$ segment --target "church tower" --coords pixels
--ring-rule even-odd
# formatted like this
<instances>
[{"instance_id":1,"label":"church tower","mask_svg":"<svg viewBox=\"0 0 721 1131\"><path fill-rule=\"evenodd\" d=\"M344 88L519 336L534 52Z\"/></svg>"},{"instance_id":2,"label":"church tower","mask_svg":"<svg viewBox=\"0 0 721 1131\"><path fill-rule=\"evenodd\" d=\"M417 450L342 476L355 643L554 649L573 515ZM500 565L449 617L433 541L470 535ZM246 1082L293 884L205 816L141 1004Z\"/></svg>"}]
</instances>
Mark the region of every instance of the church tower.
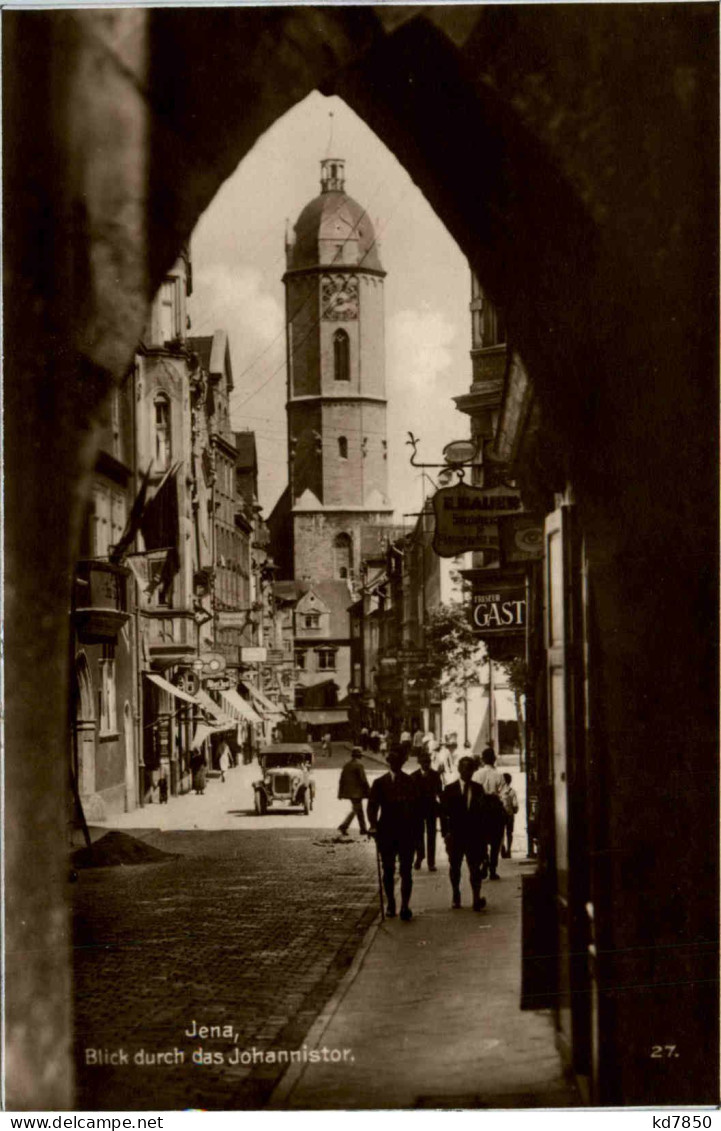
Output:
<instances>
[{"instance_id":1,"label":"church tower","mask_svg":"<svg viewBox=\"0 0 721 1131\"><path fill-rule=\"evenodd\" d=\"M288 533L292 540L292 573L296 580L350 579L360 562L362 526L390 523L392 512L387 493L387 460L383 277L373 225L363 208L345 193L345 161L329 157L321 162L321 192L302 211L291 235L286 239L286 287L288 459Z\"/></svg>"}]
</instances>

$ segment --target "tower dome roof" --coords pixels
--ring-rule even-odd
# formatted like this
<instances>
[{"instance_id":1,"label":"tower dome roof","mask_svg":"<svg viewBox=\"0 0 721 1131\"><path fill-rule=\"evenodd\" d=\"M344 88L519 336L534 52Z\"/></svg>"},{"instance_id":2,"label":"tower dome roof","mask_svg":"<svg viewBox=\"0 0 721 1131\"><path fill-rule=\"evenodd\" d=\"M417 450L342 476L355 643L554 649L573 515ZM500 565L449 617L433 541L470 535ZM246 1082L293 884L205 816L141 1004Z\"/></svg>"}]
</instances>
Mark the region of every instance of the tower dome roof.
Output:
<instances>
[{"instance_id":1,"label":"tower dome roof","mask_svg":"<svg viewBox=\"0 0 721 1131\"><path fill-rule=\"evenodd\" d=\"M366 211L344 191L344 160L330 157L321 162L321 193L304 207L294 227L294 237L289 241L287 251L287 265L289 270L320 266L353 266L382 271L374 228Z\"/></svg>"}]
</instances>

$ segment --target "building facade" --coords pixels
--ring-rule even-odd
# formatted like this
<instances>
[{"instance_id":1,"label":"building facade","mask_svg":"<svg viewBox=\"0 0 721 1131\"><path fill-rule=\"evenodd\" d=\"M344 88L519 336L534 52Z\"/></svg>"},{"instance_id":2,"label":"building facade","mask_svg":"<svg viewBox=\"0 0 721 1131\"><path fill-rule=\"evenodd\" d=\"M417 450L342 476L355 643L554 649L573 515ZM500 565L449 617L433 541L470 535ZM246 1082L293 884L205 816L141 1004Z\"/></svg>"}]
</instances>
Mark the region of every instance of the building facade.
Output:
<instances>
[{"instance_id":1,"label":"building facade","mask_svg":"<svg viewBox=\"0 0 721 1131\"><path fill-rule=\"evenodd\" d=\"M113 550L122 537L133 500L133 384L129 376L122 385L112 389L81 535L80 558L75 567L72 620L73 668L71 715L72 723L72 768L75 791L87 821L96 820L134 808L138 799L137 749L140 719L136 662L136 625L134 592L128 568L113 561Z\"/></svg>"}]
</instances>

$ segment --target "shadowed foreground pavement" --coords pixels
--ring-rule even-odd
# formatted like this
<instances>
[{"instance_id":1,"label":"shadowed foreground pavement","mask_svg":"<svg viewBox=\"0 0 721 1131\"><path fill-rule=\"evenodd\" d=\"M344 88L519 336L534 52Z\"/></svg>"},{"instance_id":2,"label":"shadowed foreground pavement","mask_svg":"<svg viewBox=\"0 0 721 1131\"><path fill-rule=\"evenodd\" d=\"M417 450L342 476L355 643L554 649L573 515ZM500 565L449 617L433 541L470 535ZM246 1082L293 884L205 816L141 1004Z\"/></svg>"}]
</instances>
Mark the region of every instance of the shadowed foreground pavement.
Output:
<instances>
[{"instance_id":1,"label":"shadowed foreground pavement","mask_svg":"<svg viewBox=\"0 0 721 1131\"><path fill-rule=\"evenodd\" d=\"M271 1106L286 1108L452 1108L567 1107L580 1103L575 1089L564 1080L554 1043L552 1015L547 1011L520 1012L520 954L521 873L533 869L518 859L500 861L501 881L482 885L489 907L479 914L470 910L470 892L464 876L464 908L452 912L445 857L442 852L438 874L416 873L413 897L414 920L408 924L388 919L378 930L307 1039L308 1047L353 1048L353 1060L292 1067L271 1099Z\"/></svg>"},{"instance_id":2,"label":"shadowed foreground pavement","mask_svg":"<svg viewBox=\"0 0 721 1131\"><path fill-rule=\"evenodd\" d=\"M288 828L255 831L140 831L132 838L170 855L153 863L82 870L71 890L74 906L74 952L77 1107L84 1110L225 1109L263 1107L283 1068L276 1065L233 1065L234 1050L296 1048L343 977L378 908L373 847L359 838L339 845L329 830ZM233 1034L201 1040L186 1035L194 1025L230 1026ZM129 1063L88 1063L87 1049L123 1052ZM201 1047L205 1058L200 1065L191 1058ZM133 1062L144 1052L145 1066ZM151 1063L157 1053L164 1054L160 1063Z\"/></svg>"}]
</instances>

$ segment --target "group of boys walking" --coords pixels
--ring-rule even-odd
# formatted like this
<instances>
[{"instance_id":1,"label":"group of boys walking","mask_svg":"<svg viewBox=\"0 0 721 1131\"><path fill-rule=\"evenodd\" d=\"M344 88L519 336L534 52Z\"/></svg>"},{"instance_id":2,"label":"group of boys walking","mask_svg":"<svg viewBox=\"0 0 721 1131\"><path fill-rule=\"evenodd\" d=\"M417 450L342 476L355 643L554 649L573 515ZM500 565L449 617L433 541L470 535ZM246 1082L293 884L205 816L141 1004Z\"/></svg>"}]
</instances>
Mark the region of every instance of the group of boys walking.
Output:
<instances>
[{"instance_id":1,"label":"group of boys walking","mask_svg":"<svg viewBox=\"0 0 721 1131\"><path fill-rule=\"evenodd\" d=\"M378 777L370 787L361 761L362 749L354 746L351 758L341 770L338 796L351 802L350 812L338 829L345 836L353 819L357 818L362 833L375 837L381 861L387 916L396 916L395 881L396 860L400 875L400 919L408 922L412 917L410 906L414 866L418 871L426 858L429 871L436 871L436 828L438 815L448 856L453 908L461 908L461 870L465 859L470 879L473 911L482 911L487 902L481 895L482 881L489 872L492 880L499 879L497 869L499 853L505 830L508 837L508 856L512 837L512 822L507 821L502 794L512 812L517 810L515 793L510 787L510 775L499 774L495 767L495 754L490 747L483 752L481 769L472 756L462 756L458 763L458 779L445 786L441 772L432 767L430 751L421 748L417 755L420 768L410 775L402 772L409 753L400 744L387 755L389 771ZM368 798L368 828L362 802Z\"/></svg>"}]
</instances>

